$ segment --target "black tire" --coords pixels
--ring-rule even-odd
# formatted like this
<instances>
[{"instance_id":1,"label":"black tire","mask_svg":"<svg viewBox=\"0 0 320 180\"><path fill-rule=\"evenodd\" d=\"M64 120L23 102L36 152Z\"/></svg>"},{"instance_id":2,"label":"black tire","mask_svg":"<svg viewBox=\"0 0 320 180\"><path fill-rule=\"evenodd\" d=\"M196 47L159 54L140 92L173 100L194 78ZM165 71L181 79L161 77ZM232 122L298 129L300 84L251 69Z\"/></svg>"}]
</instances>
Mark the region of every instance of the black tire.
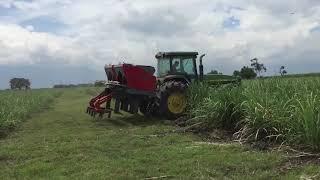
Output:
<instances>
[{"instance_id":1,"label":"black tire","mask_svg":"<svg viewBox=\"0 0 320 180\"><path fill-rule=\"evenodd\" d=\"M186 96L187 84L183 82L179 81L168 81L161 85L160 90L160 105L159 110L161 115L163 116L163 115L167 118L171 120L173 120L179 117L185 112L186 106ZM178 109L183 109L183 111L175 112L170 111L169 104L171 102L168 102L169 97L173 95L174 94L178 94L182 96L183 95L184 97L185 105L182 105L181 107L185 106L183 107L185 108L180 108Z\"/></svg>"},{"instance_id":2,"label":"black tire","mask_svg":"<svg viewBox=\"0 0 320 180\"><path fill-rule=\"evenodd\" d=\"M156 104L159 104L157 100L157 98L153 98L151 99L145 100L141 102L139 109L141 113L145 116L150 117L157 116L158 114L158 107L160 107Z\"/></svg>"}]
</instances>

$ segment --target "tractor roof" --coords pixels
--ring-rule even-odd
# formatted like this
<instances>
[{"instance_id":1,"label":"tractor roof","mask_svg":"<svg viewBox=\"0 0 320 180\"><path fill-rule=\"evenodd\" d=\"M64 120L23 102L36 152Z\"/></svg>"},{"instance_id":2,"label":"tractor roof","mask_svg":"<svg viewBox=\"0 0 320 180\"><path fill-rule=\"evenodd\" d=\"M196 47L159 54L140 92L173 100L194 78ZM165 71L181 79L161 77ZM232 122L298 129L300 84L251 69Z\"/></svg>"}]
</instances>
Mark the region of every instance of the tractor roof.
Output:
<instances>
[{"instance_id":1,"label":"tractor roof","mask_svg":"<svg viewBox=\"0 0 320 180\"><path fill-rule=\"evenodd\" d=\"M198 54L198 52L160 52L158 53L157 53L155 57L158 58L164 57L177 56L197 56Z\"/></svg>"}]
</instances>

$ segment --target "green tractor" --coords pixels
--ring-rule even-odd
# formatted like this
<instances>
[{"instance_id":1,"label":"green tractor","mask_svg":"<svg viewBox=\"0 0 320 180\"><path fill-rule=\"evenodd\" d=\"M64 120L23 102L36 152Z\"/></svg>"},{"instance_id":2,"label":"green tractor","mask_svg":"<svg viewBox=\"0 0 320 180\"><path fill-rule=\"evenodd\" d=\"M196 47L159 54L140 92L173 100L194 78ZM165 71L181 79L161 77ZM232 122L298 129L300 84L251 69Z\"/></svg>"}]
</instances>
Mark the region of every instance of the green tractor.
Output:
<instances>
[{"instance_id":1,"label":"green tractor","mask_svg":"<svg viewBox=\"0 0 320 180\"><path fill-rule=\"evenodd\" d=\"M158 63L157 67L158 79L158 98L160 102L159 105L159 112L169 118L172 119L177 117L184 113L187 106L187 102L186 91L190 84L196 81L203 81L203 70L202 59L205 55L204 54L200 57L199 74L197 68L197 60L198 52L159 52L156 56Z\"/></svg>"},{"instance_id":2,"label":"green tractor","mask_svg":"<svg viewBox=\"0 0 320 180\"><path fill-rule=\"evenodd\" d=\"M102 93L91 100L87 109L87 113L93 116L97 114L101 116L106 113L108 113L110 118L112 110L117 113L121 110L134 114L140 111L140 112L146 115L156 115L164 116L170 119L176 118L180 116L185 112L187 105L187 90L190 84L204 80L203 66L202 61L205 54L201 55L199 59L199 69L197 66L197 62L198 52L160 52L155 55L157 62L157 77L154 76L155 68L150 66L126 64L114 65L108 65L104 67L109 81L106 85L106 89ZM110 107L111 103L111 99L113 99L115 103L114 108ZM105 103L107 104L104 108L100 106Z\"/></svg>"}]
</instances>

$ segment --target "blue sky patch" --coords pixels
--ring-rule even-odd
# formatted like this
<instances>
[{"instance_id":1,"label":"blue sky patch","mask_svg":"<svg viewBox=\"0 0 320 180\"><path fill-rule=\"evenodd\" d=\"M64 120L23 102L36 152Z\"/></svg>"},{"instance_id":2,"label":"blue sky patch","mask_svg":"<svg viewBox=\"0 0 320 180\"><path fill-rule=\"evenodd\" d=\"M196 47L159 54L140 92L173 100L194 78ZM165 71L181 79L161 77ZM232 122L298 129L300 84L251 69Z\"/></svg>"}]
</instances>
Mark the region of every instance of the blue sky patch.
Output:
<instances>
[{"instance_id":1,"label":"blue sky patch","mask_svg":"<svg viewBox=\"0 0 320 180\"><path fill-rule=\"evenodd\" d=\"M17 14L18 10L14 7L12 6L9 8L1 6L0 7L0 17L9 16L15 16Z\"/></svg>"},{"instance_id":2,"label":"blue sky patch","mask_svg":"<svg viewBox=\"0 0 320 180\"><path fill-rule=\"evenodd\" d=\"M311 33L316 32L320 32L320 26L319 26L312 28L310 31Z\"/></svg>"},{"instance_id":3,"label":"blue sky patch","mask_svg":"<svg viewBox=\"0 0 320 180\"><path fill-rule=\"evenodd\" d=\"M240 24L240 20L235 18L233 15L232 17L230 17L225 20L224 19L223 26L224 28L233 29L237 28Z\"/></svg>"},{"instance_id":4,"label":"blue sky patch","mask_svg":"<svg viewBox=\"0 0 320 180\"><path fill-rule=\"evenodd\" d=\"M57 34L61 29L65 28L66 25L62 23L51 17L47 16L41 16L32 19L21 22L20 25L25 27L31 25L34 27L34 31L39 32L46 32L55 33Z\"/></svg>"}]
</instances>

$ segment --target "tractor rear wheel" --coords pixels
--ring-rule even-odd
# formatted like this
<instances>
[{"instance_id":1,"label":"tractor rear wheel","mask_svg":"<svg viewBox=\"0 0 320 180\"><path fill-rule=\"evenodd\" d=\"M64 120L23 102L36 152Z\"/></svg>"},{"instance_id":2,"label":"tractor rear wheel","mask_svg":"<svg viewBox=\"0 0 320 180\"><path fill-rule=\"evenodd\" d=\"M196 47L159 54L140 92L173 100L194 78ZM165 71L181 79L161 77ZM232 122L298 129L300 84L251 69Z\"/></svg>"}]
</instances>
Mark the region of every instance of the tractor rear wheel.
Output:
<instances>
[{"instance_id":1,"label":"tractor rear wheel","mask_svg":"<svg viewBox=\"0 0 320 180\"><path fill-rule=\"evenodd\" d=\"M160 96L160 114L165 116L170 119L175 119L182 115L185 111L187 106L187 101L186 92L187 86L185 83L178 81L169 81L164 83L161 87Z\"/></svg>"}]
</instances>

